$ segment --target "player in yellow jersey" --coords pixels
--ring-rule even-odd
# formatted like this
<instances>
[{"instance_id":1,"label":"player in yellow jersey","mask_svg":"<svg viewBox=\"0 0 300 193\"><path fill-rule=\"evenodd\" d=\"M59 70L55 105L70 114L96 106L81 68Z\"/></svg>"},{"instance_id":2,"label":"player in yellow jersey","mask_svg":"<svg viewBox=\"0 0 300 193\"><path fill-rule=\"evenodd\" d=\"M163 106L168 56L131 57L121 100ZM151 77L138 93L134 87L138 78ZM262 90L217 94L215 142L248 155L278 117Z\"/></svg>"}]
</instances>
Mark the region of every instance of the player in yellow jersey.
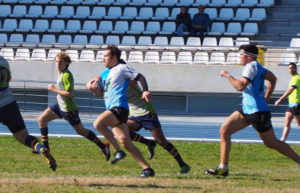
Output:
<instances>
[{"instance_id":1,"label":"player in yellow jersey","mask_svg":"<svg viewBox=\"0 0 300 193\"><path fill-rule=\"evenodd\" d=\"M300 126L300 76L297 72L297 67L295 63L291 62L288 66L289 70L289 74L290 73L292 77L289 83L289 87L287 91L275 102L275 106L278 106L280 102L284 100L287 96L288 98L288 107L286 112L285 117L284 129L282 135L281 140L284 141L286 140L290 131L291 125L292 120L295 118L297 122L298 126Z\"/></svg>"}]
</instances>

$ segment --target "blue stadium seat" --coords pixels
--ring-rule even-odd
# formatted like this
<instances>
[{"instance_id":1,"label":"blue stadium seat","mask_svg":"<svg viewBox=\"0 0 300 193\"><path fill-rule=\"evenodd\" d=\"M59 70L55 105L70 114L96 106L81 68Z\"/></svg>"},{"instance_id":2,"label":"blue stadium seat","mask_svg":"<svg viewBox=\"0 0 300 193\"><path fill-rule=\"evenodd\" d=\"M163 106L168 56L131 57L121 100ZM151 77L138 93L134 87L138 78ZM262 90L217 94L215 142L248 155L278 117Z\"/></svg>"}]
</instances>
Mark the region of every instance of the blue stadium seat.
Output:
<instances>
[{"instance_id":1,"label":"blue stadium seat","mask_svg":"<svg viewBox=\"0 0 300 193\"><path fill-rule=\"evenodd\" d=\"M48 30L49 28L49 24L48 20L44 19L37 19L35 23L34 28L33 27L32 32L44 32Z\"/></svg>"},{"instance_id":2,"label":"blue stadium seat","mask_svg":"<svg viewBox=\"0 0 300 193\"><path fill-rule=\"evenodd\" d=\"M17 20L15 19L5 19L3 25L1 29L0 27L0 32L14 32L17 28Z\"/></svg>"},{"instance_id":3,"label":"blue stadium seat","mask_svg":"<svg viewBox=\"0 0 300 193\"><path fill-rule=\"evenodd\" d=\"M81 33L93 33L97 30L97 26L96 21L90 20L86 20L85 22L84 20L83 26L81 30L78 31Z\"/></svg>"},{"instance_id":4,"label":"blue stadium seat","mask_svg":"<svg viewBox=\"0 0 300 193\"><path fill-rule=\"evenodd\" d=\"M89 6L78 6L76 12L76 13L73 17L73 18L80 19L84 19L89 17L90 15L90 10Z\"/></svg>"},{"instance_id":5,"label":"blue stadium seat","mask_svg":"<svg viewBox=\"0 0 300 193\"><path fill-rule=\"evenodd\" d=\"M41 5L31 5L29 8L28 14L25 15L25 17L32 18L37 18L41 16L43 12L42 7Z\"/></svg>"},{"instance_id":6,"label":"blue stadium seat","mask_svg":"<svg viewBox=\"0 0 300 193\"><path fill-rule=\"evenodd\" d=\"M108 19L110 20L115 19L119 19L122 15L122 11L121 7L109 7L108 12L106 16L104 16L104 19Z\"/></svg>"},{"instance_id":7,"label":"blue stadium seat","mask_svg":"<svg viewBox=\"0 0 300 193\"><path fill-rule=\"evenodd\" d=\"M149 21L148 23L147 21L146 30L143 32L141 33L146 34L148 35L151 34L158 34L156 33L160 32L160 23L157 21Z\"/></svg>"},{"instance_id":8,"label":"blue stadium seat","mask_svg":"<svg viewBox=\"0 0 300 193\"><path fill-rule=\"evenodd\" d=\"M139 15L135 18L138 20L150 20L151 17L152 19L153 15L153 11L152 7L142 7L139 12Z\"/></svg>"},{"instance_id":9,"label":"blue stadium seat","mask_svg":"<svg viewBox=\"0 0 300 193\"><path fill-rule=\"evenodd\" d=\"M87 17L90 19L100 19L104 18L105 15L106 17L106 11L105 7L94 7L92 12L91 16Z\"/></svg>"},{"instance_id":10,"label":"blue stadium seat","mask_svg":"<svg viewBox=\"0 0 300 193\"><path fill-rule=\"evenodd\" d=\"M67 25L65 30L62 31L65 33L75 33L79 32L79 31L81 28L80 20L68 20Z\"/></svg>"},{"instance_id":11,"label":"blue stadium seat","mask_svg":"<svg viewBox=\"0 0 300 193\"><path fill-rule=\"evenodd\" d=\"M41 18L55 18L58 14L58 7L55 5L47 5L45 8L44 14L41 15Z\"/></svg>"},{"instance_id":12,"label":"blue stadium seat","mask_svg":"<svg viewBox=\"0 0 300 193\"><path fill-rule=\"evenodd\" d=\"M101 33L106 34L112 31L113 30L113 26L112 21L101 21L99 25L99 26L98 30L94 31L97 33Z\"/></svg>"},{"instance_id":13,"label":"blue stadium seat","mask_svg":"<svg viewBox=\"0 0 300 193\"><path fill-rule=\"evenodd\" d=\"M11 14L8 16L13 17L21 18L25 16L27 12L26 7L25 5L15 5Z\"/></svg>"},{"instance_id":14,"label":"blue stadium seat","mask_svg":"<svg viewBox=\"0 0 300 193\"><path fill-rule=\"evenodd\" d=\"M31 19L21 19L19 23L19 25L17 29L15 30L18 32L30 32L33 28L33 23Z\"/></svg>"},{"instance_id":15,"label":"blue stadium seat","mask_svg":"<svg viewBox=\"0 0 300 193\"><path fill-rule=\"evenodd\" d=\"M145 30L144 22L140 21L134 21L131 23L130 30L126 32L129 34L140 34L144 32Z\"/></svg>"},{"instance_id":16,"label":"blue stadium seat","mask_svg":"<svg viewBox=\"0 0 300 193\"><path fill-rule=\"evenodd\" d=\"M165 7L160 7L156 9L154 17L152 17L152 20L164 20L168 18L169 16L169 9Z\"/></svg>"},{"instance_id":17,"label":"blue stadium seat","mask_svg":"<svg viewBox=\"0 0 300 193\"><path fill-rule=\"evenodd\" d=\"M135 7L125 7L123 14L120 18L121 19L128 20L132 20L136 18L137 16L137 8Z\"/></svg>"},{"instance_id":18,"label":"blue stadium seat","mask_svg":"<svg viewBox=\"0 0 300 193\"><path fill-rule=\"evenodd\" d=\"M56 20L52 20L50 28L47 30L49 32L56 33L63 32L61 31L65 30L65 24L64 20L60 20L54 19Z\"/></svg>"},{"instance_id":19,"label":"blue stadium seat","mask_svg":"<svg viewBox=\"0 0 300 193\"><path fill-rule=\"evenodd\" d=\"M112 30L111 33L118 34L124 34L128 31L129 27L128 28L129 24L128 26L128 21L116 21L114 28L113 32Z\"/></svg>"},{"instance_id":20,"label":"blue stadium seat","mask_svg":"<svg viewBox=\"0 0 300 193\"><path fill-rule=\"evenodd\" d=\"M0 18L4 18L8 17L11 13L11 7L8 5L0 5Z\"/></svg>"},{"instance_id":21,"label":"blue stadium seat","mask_svg":"<svg viewBox=\"0 0 300 193\"><path fill-rule=\"evenodd\" d=\"M59 18L65 19L72 18L74 14L74 7L72 6L62 6L60 12L60 14L56 17Z\"/></svg>"}]
</instances>

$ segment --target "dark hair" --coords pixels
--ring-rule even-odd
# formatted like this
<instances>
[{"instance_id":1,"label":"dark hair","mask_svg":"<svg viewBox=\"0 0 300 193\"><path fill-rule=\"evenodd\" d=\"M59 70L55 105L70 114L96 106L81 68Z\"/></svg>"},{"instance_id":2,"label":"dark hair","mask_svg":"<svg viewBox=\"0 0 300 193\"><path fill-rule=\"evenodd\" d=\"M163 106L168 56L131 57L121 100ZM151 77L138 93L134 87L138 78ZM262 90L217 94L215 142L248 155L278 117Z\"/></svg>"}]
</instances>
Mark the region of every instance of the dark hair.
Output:
<instances>
[{"instance_id":1,"label":"dark hair","mask_svg":"<svg viewBox=\"0 0 300 193\"><path fill-rule=\"evenodd\" d=\"M121 56L121 50L117 47L113 45L109 45L104 49L109 50L110 50L110 55L112 56L116 56L118 61L118 62L122 59L120 58Z\"/></svg>"},{"instance_id":2,"label":"dark hair","mask_svg":"<svg viewBox=\"0 0 300 193\"><path fill-rule=\"evenodd\" d=\"M288 66L291 65L296 68L297 67L295 63L294 62L290 62Z\"/></svg>"},{"instance_id":3,"label":"dark hair","mask_svg":"<svg viewBox=\"0 0 300 193\"><path fill-rule=\"evenodd\" d=\"M256 45L254 44L243 44L245 45L241 45L239 48L239 50L243 50L246 52L244 53L249 53L253 55L257 55L258 53L258 49Z\"/></svg>"}]
</instances>

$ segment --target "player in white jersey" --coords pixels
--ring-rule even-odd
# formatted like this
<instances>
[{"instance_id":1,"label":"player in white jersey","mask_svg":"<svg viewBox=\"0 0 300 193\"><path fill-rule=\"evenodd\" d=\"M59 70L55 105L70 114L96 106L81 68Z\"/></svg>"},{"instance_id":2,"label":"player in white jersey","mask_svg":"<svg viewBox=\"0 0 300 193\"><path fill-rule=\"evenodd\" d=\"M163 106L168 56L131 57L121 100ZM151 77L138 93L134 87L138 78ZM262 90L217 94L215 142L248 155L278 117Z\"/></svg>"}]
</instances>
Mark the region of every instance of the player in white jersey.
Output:
<instances>
[{"instance_id":1,"label":"player in white jersey","mask_svg":"<svg viewBox=\"0 0 300 193\"><path fill-rule=\"evenodd\" d=\"M130 138L128 128L126 123L128 118L129 110L126 93L130 79L134 79L139 82L140 82L143 89L143 98L148 101L152 98L148 88L145 78L139 73L132 68L122 63L120 57L122 52L115 46L108 46L105 50L103 59L106 69L101 74L101 78L99 84L95 84L99 80L93 79L87 83L87 88L98 96L103 96L105 101L106 110L98 116L94 122L94 127L108 140L115 150L115 158L112 163L114 163L125 156L124 155L121 150L115 139L115 137L121 144L142 167L143 169L140 177L145 177L154 176L154 171L145 160L141 153L133 144ZM107 128L112 126L112 131Z\"/></svg>"},{"instance_id":2,"label":"player in white jersey","mask_svg":"<svg viewBox=\"0 0 300 193\"><path fill-rule=\"evenodd\" d=\"M239 91L243 91L242 109L234 112L229 116L220 128L220 150L221 148L220 163L216 169L208 169L204 172L208 174L226 177L229 173L228 165L231 142L231 135L238 131L243 129L251 124L255 128L259 136L267 147L275 150L300 164L299 155L295 152L292 149L288 144L277 139L274 133L274 130L271 121L271 113L267 104L275 87L277 79L273 73L265 68L256 61L258 50L256 46L252 44L248 44L239 46L241 63L244 67L241 79L236 79L226 71L221 71L221 76L226 77L232 86ZM266 93L264 87L264 81L267 81Z\"/></svg>"},{"instance_id":3,"label":"player in white jersey","mask_svg":"<svg viewBox=\"0 0 300 193\"><path fill-rule=\"evenodd\" d=\"M38 153L42 155L49 165L49 166L54 172L57 166L55 160L49 152L41 145L36 137L29 135L27 130L22 116L21 115L18 105L12 95L11 90L9 86L9 83L11 79L11 72L9 67L9 63L0 55L0 122L7 126L17 140L23 144L31 148Z\"/></svg>"}]
</instances>

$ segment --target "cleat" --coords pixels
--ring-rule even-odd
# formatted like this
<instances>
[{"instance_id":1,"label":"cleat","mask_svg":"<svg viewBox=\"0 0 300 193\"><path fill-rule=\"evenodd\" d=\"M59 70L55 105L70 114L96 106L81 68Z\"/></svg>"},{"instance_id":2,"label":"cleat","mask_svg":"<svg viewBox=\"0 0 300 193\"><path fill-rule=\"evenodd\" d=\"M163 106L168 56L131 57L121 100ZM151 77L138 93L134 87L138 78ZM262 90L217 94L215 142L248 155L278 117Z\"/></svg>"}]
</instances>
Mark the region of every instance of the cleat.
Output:
<instances>
[{"instance_id":1,"label":"cleat","mask_svg":"<svg viewBox=\"0 0 300 193\"><path fill-rule=\"evenodd\" d=\"M155 173L153 169L151 168L146 168L148 169L144 169L140 175L141 178L152 177L156 174Z\"/></svg>"},{"instance_id":2,"label":"cleat","mask_svg":"<svg viewBox=\"0 0 300 193\"><path fill-rule=\"evenodd\" d=\"M35 154L39 154L36 150L32 150L32 153Z\"/></svg>"},{"instance_id":3,"label":"cleat","mask_svg":"<svg viewBox=\"0 0 300 193\"><path fill-rule=\"evenodd\" d=\"M208 174L216 176L221 176L225 177L229 175L229 170L227 169L215 168L217 169L209 169L205 170L205 174Z\"/></svg>"},{"instance_id":4,"label":"cleat","mask_svg":"<svg viewBox=\"0 0 300 193\"><path fill-rule=\"evenodd\" d=\"M186 164L182 166L180 170L180 173L183 174L187 174L190 170L190 166L189 166Z\"/></svg>"},{"instance_id":5,"label":"cleat","mask_svg":"<svg viewBox=\"0 0 300 193\"><path fill-rule=\"evenodd\" d=\"M154 141L149 144L147 146L149 153L148 159L151 160L153 158L154 154L154 150L156 146L156 142Z\"/></svg>"},{"instance_id":6,"label":"cleat","mask_svg":"<svg viewBox=\"0 0 300 193\"><path fill-rule=\"evenodd\" d=\"M40 150L41 154L43 157L47 162L50 168L54 171L55 171L57 167L56 162L53 156L50 154L48 149L46 148L41 148Z\"/></svg>"},{"instance_id":7,"label":"cleat","mask_svg":"<svg viewBox=\"0 0 300 193\"><path fill-rule=\"evenodd\" d=\"M115 164L116 163L122 159L123 159L127 156L126 155L122 150L114 153L114 158L111 162L111 164Z\"/></svg>"},{"instance_id":8,"label":"cleat","mask_svg":"<svg viewBox=\"0 0 300 193\"><path fill-rule=\"evenodd\" d=\"M110 154L109 143L105 142L103 143L105 147L102 149L103 154L105 155L106 160L107 162L110 158Z\"/></svg>"}]
</instances>

